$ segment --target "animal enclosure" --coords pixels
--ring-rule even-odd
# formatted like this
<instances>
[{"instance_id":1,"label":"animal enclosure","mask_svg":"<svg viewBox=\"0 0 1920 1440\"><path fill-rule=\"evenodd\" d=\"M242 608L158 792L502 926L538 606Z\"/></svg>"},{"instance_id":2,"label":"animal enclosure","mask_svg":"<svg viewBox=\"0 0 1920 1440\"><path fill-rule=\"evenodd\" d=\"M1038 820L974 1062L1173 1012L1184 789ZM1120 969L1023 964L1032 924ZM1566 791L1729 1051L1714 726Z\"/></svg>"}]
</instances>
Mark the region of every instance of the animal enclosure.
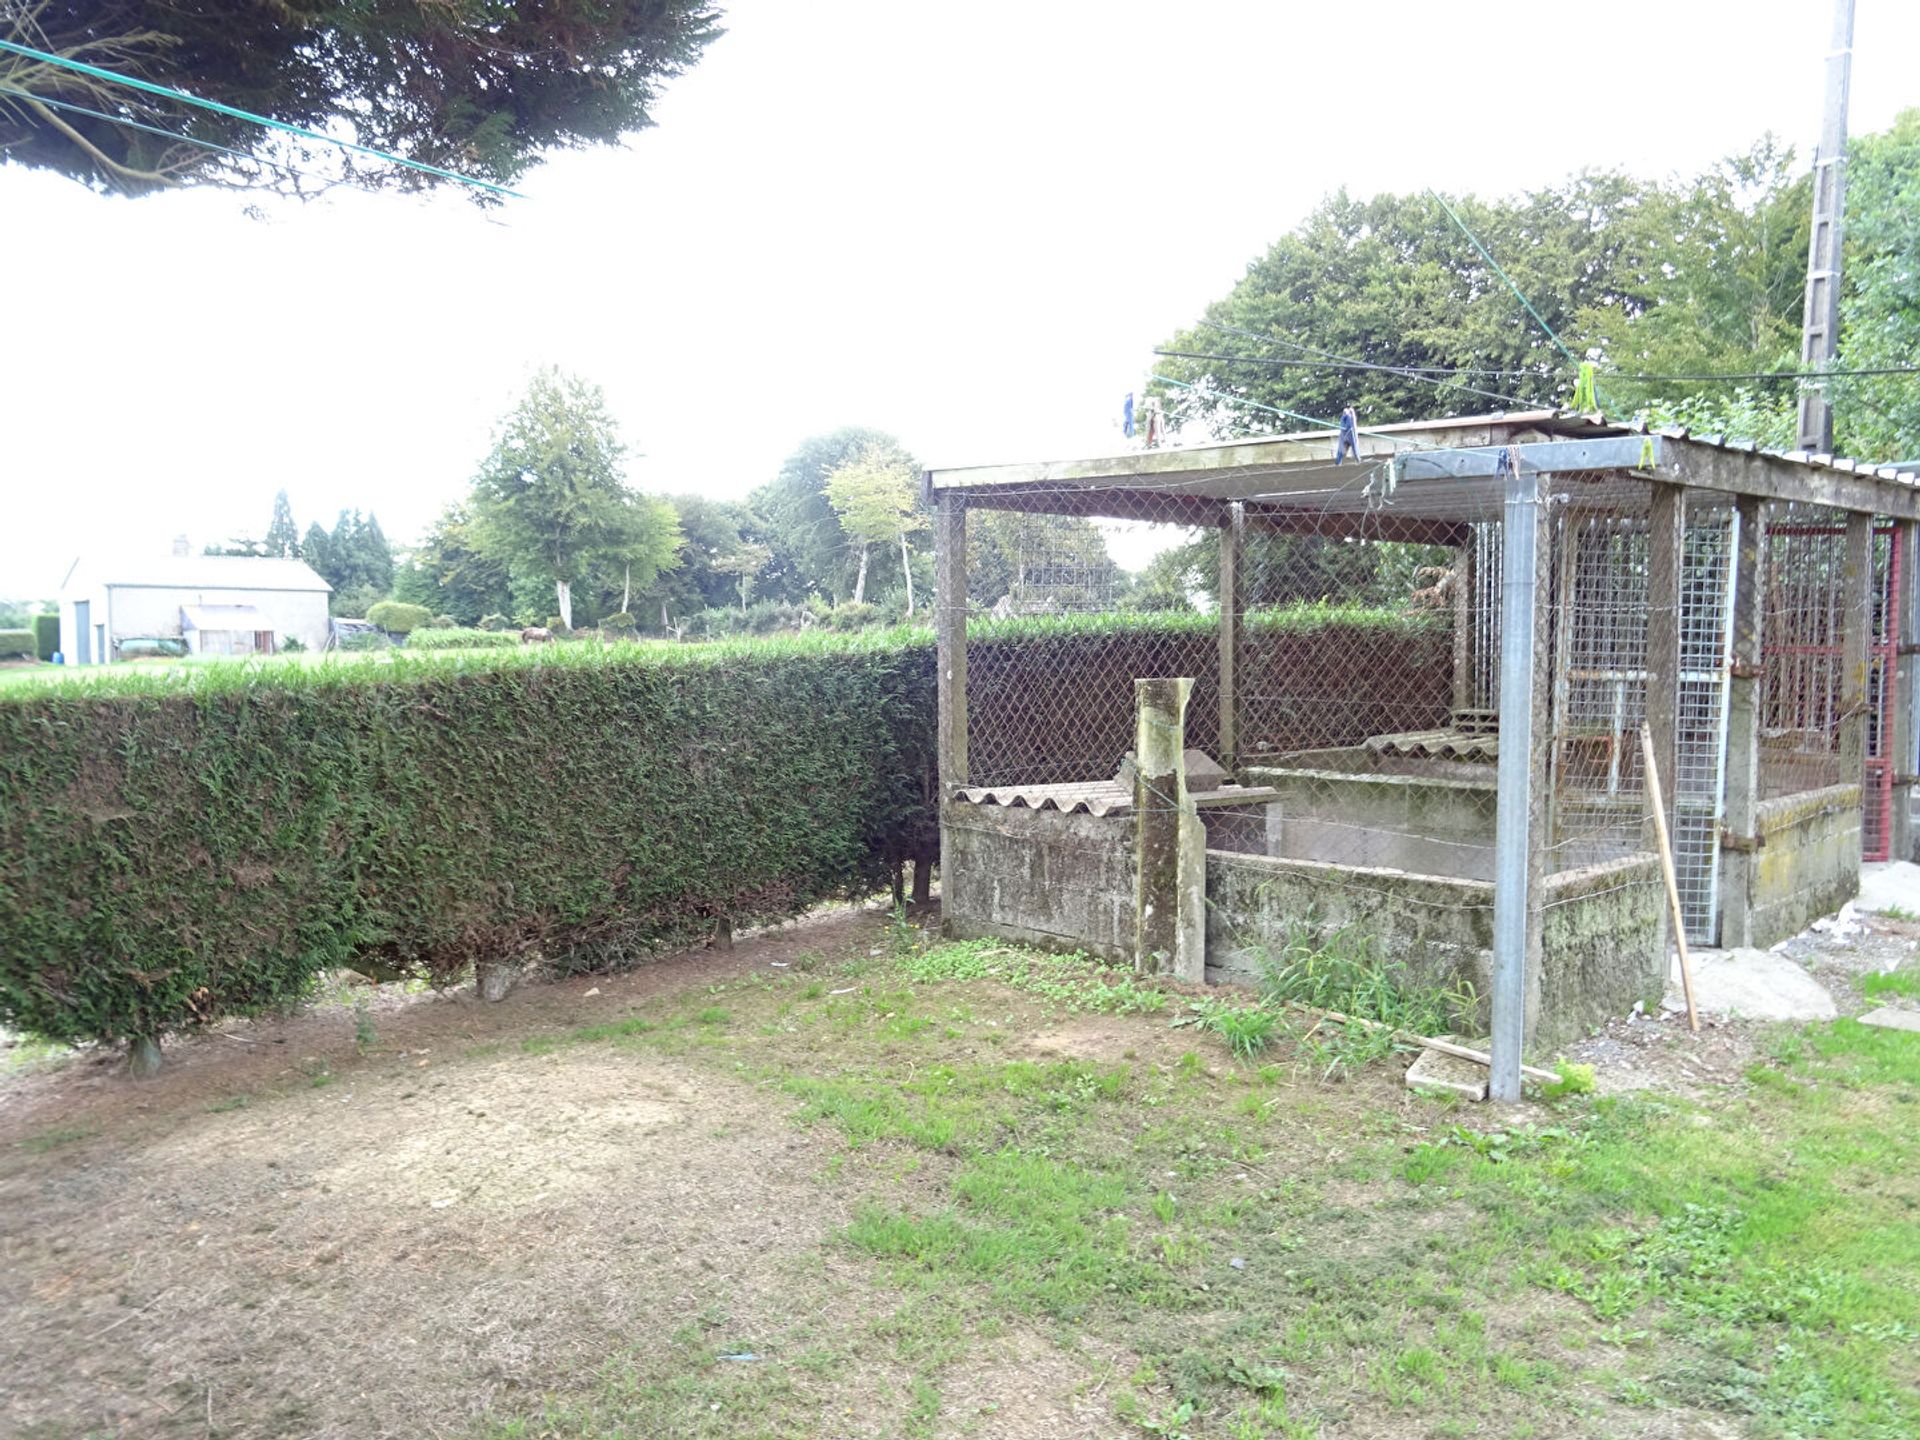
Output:
<instances>
[{"instance_id":1,"label":"animal enclosure","mask_svg":"<svg viewBox=\"0 0 1920 1440\"><path fill-rule=\"evenodd\" d=\"M1059 464L932 471L927 483L940 512L941 788L946 917L953 932L1047 941L1209 977L1254 973L1303 938L1356 937L1431 977L1471 981L1499 1033L1503 990L1536 1040L1560 1039L1663 988L1669 918L1647 801L1643 726L1665 791L1680 912L1695 944L1769 944L1853 894L1861 852L1906 855L1912 688L1899 640L1911 605L1913 484L1827 457L1781 456L1550 412L1378 427L1336 460L1336 435L1315 433ZM991 657L969 664L968 616L1046 615L1056 626L1114 608L1198 608L1213 626L1133 646L1137 669L1047 667L1049 652L997 637Z\"/></svg>"}]
</instances>

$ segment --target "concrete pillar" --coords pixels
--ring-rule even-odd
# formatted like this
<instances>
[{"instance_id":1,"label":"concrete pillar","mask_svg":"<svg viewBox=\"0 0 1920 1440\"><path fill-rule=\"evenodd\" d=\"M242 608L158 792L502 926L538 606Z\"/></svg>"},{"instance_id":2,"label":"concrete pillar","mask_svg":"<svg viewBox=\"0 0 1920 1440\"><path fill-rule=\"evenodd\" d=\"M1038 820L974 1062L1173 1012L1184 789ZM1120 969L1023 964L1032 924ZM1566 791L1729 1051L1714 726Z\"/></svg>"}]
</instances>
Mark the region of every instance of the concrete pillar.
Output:
<instances>
[{"instance_id":1,"label":"concrete pillar","mask_svg":"<svg viewBox=\"0 0 1920 1440\"><path fill-rule=\"evenodd\" d=\"M1764 675L1764 558L1767 552L1765 503L1754 497L1735 498L1737 541L1733 592L1732 649L1728 687L1723 836L1719 852L1721 909L1718 941L1730 949L1754 944L1751 903L1757 852L1757 807L1761 797L1759 771L1762 691Z\"/></svg>"},{"instance_id":2,"label":"concrete pillar","mask_svg":"<svg viewBox=\"0 0 1920 1440\"><path fill-rule=\"evenodd\" d=\"M1140 973L1169 975L1196 983L1204 980L1205 936L1205 829L1186 793L1184 718L1193 683L1190 678L1136 679L1136 737L1133 805L1136 819L1135 964Z\"/></svg>"},{"instance_id":3,"label":"concrete pillar","mask_svg":"<svg viewBox=\"0 0 1920 1440\"><path fill-rule=\"evenodd\" d=\"M1680 637L1684 488L1675 484L1653 482L1649 520L1649 553L1648 566L1646 720L1663 789L1669 834L1675 831L1675 798L1679 790L1676 741L1681 650Z\"/></svg>"},{"instance_id":4,"label":"concrete pillar","mask_svg":"<svg viewBox=\"0 0 1920 1440\"><path fill-rule=\"evenodd\" d=\"M1548 518L1548 477L1525 469L1524 454L1517 450L1505 484L1501 611L1500 737L1498 755L1489 1097L1503 1103L1521 1099L1521 1068L1528 1028L1528 1010L1541 973L1542 921L1540 907L1544 862L1550 733L1548 634L1543 611L1550 593L1551 531Z\"/></svg>"},{"instance_id":5,"label":"concrete pillar","mask_svg":"<svg viewBox=\"0 0 1920 1440\"><path fill-rule=\"evenodd\" d=\"M1232 778L1239 768L1239 742L1241 659L1243 644L1245 506L1236 502L1229 507L1229 516L1220 533L1220 557L1219 762Z\"/></svg>"},{"instance_id":6,"label":"concrete pillar","mask_svg":"<svg viewBox=\"0 0 1920 1440\"><path fill-rule=\"evenodd\" d=\"M1892 606L1897 646L1894 672L1888 679L1892 709L1890 761L1893 768L1892 813L1889 859L1912 861L1915 857L1915 836L1911 813L1915 772L1920 763L1916 748L1915 701L1916 666L1912 648L1915 641L1916 603L1916 539L1920 525L1905 520L1894 522L1891 563L1895 567Z\"/></svg>"}]
</instances>

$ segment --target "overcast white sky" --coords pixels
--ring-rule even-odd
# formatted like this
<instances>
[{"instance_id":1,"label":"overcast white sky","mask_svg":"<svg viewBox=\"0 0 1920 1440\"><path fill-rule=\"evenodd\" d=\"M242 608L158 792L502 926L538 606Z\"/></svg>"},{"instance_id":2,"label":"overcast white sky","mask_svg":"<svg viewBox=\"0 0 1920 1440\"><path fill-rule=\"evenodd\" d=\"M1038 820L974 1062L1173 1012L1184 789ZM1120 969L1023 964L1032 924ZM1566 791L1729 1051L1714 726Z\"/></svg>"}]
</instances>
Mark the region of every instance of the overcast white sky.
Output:
<instances>
[{"instance_id":1,"label":"overcast white sky","mask_svg":"<svg viewBox=\"0 0 1920 1440\"><path fill-rule=\"evenodd\" d=\"M1117 408L1151 365L1150 349L1233 284L1245 265L1333 188L1515 191L1591 166L1687 173L1773 129L1809 154L1818 122L1829 0L1616 0L1608 6L1361 0L1338 6L1235 0L979 0L963 7L880 0L738 0L724 36L658 107L658 126L619 148L556 158L525 181L528 198L487 215L459 199L349 193L248 218L241 197L206 191L129 202L0 165L0 212L12 265L0 366L0 595L51 595L76 552L158 553L182 530L198 543L265 526L274 489L288 488L301 526L348 506L375 510L395 541L410 541L466 481L532 367L553 361L603 384L635 453L631 479L645 489L743 496L804 436L854 422L892 430L930 464L1118 449ZM1920 4L1859 0L1851 129L1873 131L1919 99Z\"/></svg>"}]
</instances>

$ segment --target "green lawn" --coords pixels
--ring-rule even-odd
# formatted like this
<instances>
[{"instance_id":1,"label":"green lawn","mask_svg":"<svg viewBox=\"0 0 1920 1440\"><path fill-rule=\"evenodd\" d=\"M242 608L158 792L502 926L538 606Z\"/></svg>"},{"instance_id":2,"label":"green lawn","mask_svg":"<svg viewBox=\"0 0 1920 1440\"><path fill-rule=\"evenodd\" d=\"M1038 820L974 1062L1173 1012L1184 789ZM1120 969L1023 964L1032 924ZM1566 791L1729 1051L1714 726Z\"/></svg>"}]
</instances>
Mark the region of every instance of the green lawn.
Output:
<instances>
[{"instance_id":1,"label":"green lawn","mask_svg":"<svg viewBox=\"0 0 1920 1440\"><path fill-rule=\"evenodd\" d=\"M1776 1035L1768 1059L1711 1102L1575 1096L1508 1114L1408 1097L1393 1062L1376 1060L1323 1083L1325 1053L1278 1032L1245 1057L1200 1028L1174 1028L1188 1004L1107 970L975 944L919 951L898 943L892 954L688 995L675 1016L531 1037L526 1048L637 1047L679 1064L751 1080L800 1127L838 1135L841 1154L820 1177L822 1200L844 1215L818 1253L768 1257L783 1297L741 1334L727 1315L687 1316L666 1343L637 1346L532 1404L495 1405L482 1433L507 1437L806 1436L834 1433L840 1412L889 1414L901 1435L1050 1434L1014 1384L981 1397L976 1358L1020 1338L1099 1433L1203 1437L1715 1435L1894 1438L1920 1432L1920 1038L1841 1022ZM819 1299L851 1287L862 1297L851 1312Z\"/></svg>"}]
</instances>

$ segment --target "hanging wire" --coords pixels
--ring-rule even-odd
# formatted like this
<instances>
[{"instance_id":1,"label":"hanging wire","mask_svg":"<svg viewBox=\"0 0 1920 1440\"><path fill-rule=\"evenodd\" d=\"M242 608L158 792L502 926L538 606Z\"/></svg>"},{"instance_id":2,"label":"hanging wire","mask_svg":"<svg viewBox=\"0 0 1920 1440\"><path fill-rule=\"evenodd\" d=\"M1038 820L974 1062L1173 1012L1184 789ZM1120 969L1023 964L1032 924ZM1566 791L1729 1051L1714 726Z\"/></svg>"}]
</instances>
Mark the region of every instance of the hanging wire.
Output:
<instances>
[{"instance_id":1,"label":"hanging wire","mask_svg":"<svg viewBox=\"0 0 1920 1440\"><path fill-rule=\"evenodd\" d=\"M192 136L122 116L0 84L0 93L54 109L94 118L171 140L199 147L249 163L262 165L323 184L332 182L309 171Z\"/></svg>"}]
</instances>

